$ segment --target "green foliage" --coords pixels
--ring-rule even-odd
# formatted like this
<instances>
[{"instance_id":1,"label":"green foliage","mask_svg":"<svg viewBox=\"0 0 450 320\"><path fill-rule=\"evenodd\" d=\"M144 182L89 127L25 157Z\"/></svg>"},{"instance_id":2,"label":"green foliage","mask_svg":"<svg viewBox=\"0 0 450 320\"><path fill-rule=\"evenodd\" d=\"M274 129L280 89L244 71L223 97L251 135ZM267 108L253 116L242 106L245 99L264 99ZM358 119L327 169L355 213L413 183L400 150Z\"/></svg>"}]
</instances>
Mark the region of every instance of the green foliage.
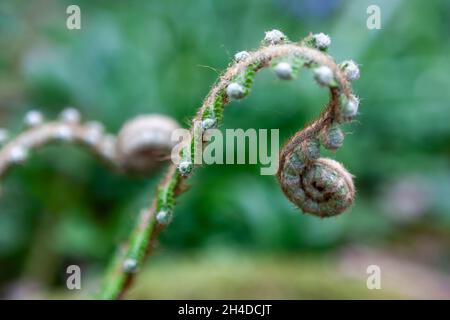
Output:
<instances>
[{"instance_id":1,"label":"green foliage","mask_svg":"<svg viewBox=\"0 0 450 320\"><path fill-rule=\"evenodd\" d=\"M399 243L421 233L435 239L448 237L450 224L450 200L447 196L450 183L449 151L450 131L448 109L450 78L445 71L450 69L448 33L450 29L450 9L448 1L423 1L383 2L382 30L367 31L365 9L370 1L326 2L315 12L299 1L182 1L137 1L106 3L90 1L79 1L83 14L83 26L81 31L67 31L64 26L66 1L47 1L45 11L28 2L4 1L0 4L0 118L3 125L18 133L21 126L19 118L33 105L52 117L68 105L78 106L87 118L105 121L108 130L116 131L125 120L142 113L161 112L175 117L182 123L193 114L220 70L225 69L234 52L257 46L267 30L277 28L291 35L322 31L329 33L333 41L329 51L338 61L347 56L361 64L362 77L354 86L362 98L358 121L342 128L348 134L344 145L334 156L356 176L357 200L350 212L331 220L319 220L299 214L284 197L273 177L260 177L257 165L207 166L191 179L192 190L182 197L173 224L161 237L161 245L167 252L223 245L271 251L332 251L350 243L391 245L394 235ZM54 251L65 261L82 260L103 267L116 246L129 231L139 209L149 204L158 175L148 179L127 177L111 174L89 157L71 149L49 148L34 155L29 167L15 169L3 182L0 203L0 282L4 284L23 274L45 213L53 217L55 232L39 263L45 264L45 252ZM267 72L257 75L253 94L244 101L230 104L223 125L228 128L280 128L281 143L300 126L317 116L318 106L326 101L326 92L315 85L306 71L295 83L281 83ZM393 192L399 183L405 183L414 190L424 188L429 191L424 198L415 198L415 210L406 210L398 204L415 197ZM223 92L219 92L205 116L221 120ZM169 189L160 191L158 205L171 205Z\"/></svg>"}]
</instances>

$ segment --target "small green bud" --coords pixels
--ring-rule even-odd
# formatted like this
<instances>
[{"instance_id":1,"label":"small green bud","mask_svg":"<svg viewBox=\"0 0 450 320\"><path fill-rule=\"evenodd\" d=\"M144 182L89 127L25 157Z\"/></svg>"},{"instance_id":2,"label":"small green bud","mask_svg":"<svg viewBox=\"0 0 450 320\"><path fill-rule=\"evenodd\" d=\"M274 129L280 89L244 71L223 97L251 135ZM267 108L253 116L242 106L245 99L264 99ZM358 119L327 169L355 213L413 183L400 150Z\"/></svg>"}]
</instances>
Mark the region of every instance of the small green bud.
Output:
<instances>
[{"instance_id":1,"label":"small green bud","mask_svg":"<svg viewBox=\"0 0 450 320\"><path fill-rule=\"evenodd\" d=\"M317 82L321 85L326 86L330 86L333 84L334 80L334 76L332 71L329 67L325 66L321 66L315 69L314 70L314 76Z\"/></svg>"},{"instance_id":2,"label":"small green bud","mask_svg":"<svg viewBox=\"0 0 450 320\"><path fill-rule=\"evenodd\" d=\"M272 45L281 44L286 38L286 37L283 32L275 29L264 33L266 34L265 35L264 42L270 45Z\"/></svg>"},{"instance_id":3,"label":"small green bud","mask_svg":"<svg viewBox=\"0 0 450 320\"><path fill-rule=\"evenodd\" d=\"M42 113L36 110L31 110L33 111L30 111L25 115L24 122L26 126L31 127L35 127L41 125L43 122L44 117L43 117Z\"/></svg>"},{"instance_id":4,"label":"small green bud","mask_svg":"<svg viewBox=\"0 0 450 320\"><path fill-rule=\"evenodd\" d=\"M226 92L228 96L229 97L233 99L242 99L245 95L245 91L244 87L239 84L235 82L231 83L227 86Z\"/></svg>"},{"instance_id":5,"label":"small green bud","mask_svg":"<svg viewBox=\"0 0 450 320\"><path fill-rule=\"evenodd\" d=\"M348 81L353 81L359 79L360 75L360 73L358 65L352 60L348 60L343 62L340 64L341 69L343 70Z\"/></svg>"},{"instance_id":6,"label":"small green bud","mask_svg":"<svg viewBox=\"0 0 450 320\"><path fill-rule=\"evenodd\" d=\"M28 155L28 150L24 147L20 145L16 145L18 146L15 146L10 150L9 159L12 163L17 164L22 163L27 159Z\"/></svg>"},{"instance_id":7,"label":"small green bud","mask_svg":"<svg viewBox=\"0 0 450 320\"><path fill-rule=\"evenodd\" d=\"M317 48L321 50L325 50L330 46L331 42L331 40L329 36L323 33L313 34L314 43Z\"/></svg>"},{"instance_id":8,"label":"small green bud","mask_svg":"<svg viewBox=\"0 0 450 320\"><path fill-rule=\"evenodd\" d=\"M172 218L172 216L171 212L163 209L164 210L160 210L156 215L156 220L159 224L163 225L167 225L171 222Z\"/></svg>"},{"instance_id":9,"label":"small green bud","mask_svg":"<svg viewBox=\"0 0 450 320\"><path fill-rule=\"evenodd\" d=\"M60 115L60 120L67 123L71 124L75 124L80 122L81 118L80 112L77 109L73 108L70 107L63 110Z\"/></svg>"},{"instance_id":10,"label":"small green bud","mask_svg":"<svg viewBox=\"0 0 450 320\"><path fill-rule=\"evenodd\" d=\"M350 98L344 98L342 102L342 112L345 117L353 117L357 114L359 106L359 100L356 96L352 95L351 94Z\"/></svg>"},{"instance_id":11,"label":"small green bud","mask_svg":"<svg viewBox=\"0 0 450 320\"><path fill-rule=\"evenodd\" d=\"M192 162L188 161L183 161L179 163L178 168L179 172L184 176L188 176L191 174L193 167Z\"/></svg>"},{"instance_id":12,"label":"small green bud","mask_svg":"<svg viewBox=\"0 0 450 320\"><path fill-rule=\"evenodd\" d=\"M203 130L206 130L211 128L215 126L216 122L216 120L211 118L207 118L203 120L201 125Z\"/></svg>"},{"instance_id":13,"label":"small green bud","mask_svg":"<svg viewBox=\"0 0 450 320\"><path fill-rule=\"evenodd\" d=\"M288 80L292 79L293 74L293 70L292 65L286 62L281 62L277 64L274 69L276 74L280 79L284 80Z\"/></svg>"},{"instance_id":14,"label":"small green bud","mask_svg":"<svg viewBox=\"0 0 450 320\"><path fill-rule=\"evenodd\" d=\"M138 264L136 259L128 258L123 262L123 270L127 273L133 273L137 271Z\"/></svg>"}]
</instances>

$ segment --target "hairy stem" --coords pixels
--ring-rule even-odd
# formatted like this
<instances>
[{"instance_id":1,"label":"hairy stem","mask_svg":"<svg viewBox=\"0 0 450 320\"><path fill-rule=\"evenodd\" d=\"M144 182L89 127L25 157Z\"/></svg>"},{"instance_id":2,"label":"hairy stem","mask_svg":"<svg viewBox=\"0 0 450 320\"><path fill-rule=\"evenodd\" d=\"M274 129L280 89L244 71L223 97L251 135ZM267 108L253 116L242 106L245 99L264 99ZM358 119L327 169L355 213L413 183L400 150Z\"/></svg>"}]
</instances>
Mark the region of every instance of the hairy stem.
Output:
<instances>
[{"instance_id":1,"label":"hairy stem","mask_svg":"<svg viewBox=\"0 0 450 320\"><path fill-rule=\"evenodd\" d=\"M22 133L3 147L0 151L0 178L4 176L12 166L25 161L30 151L51 143L62 141L78 144L89 150L102 160L117 169L119 168L116 156L115 141L115 137L111 135L106 135L102 132L96 131L88 125L76 123L68 123L53 121L30 129Z\"/></svg>"}]
</instances>

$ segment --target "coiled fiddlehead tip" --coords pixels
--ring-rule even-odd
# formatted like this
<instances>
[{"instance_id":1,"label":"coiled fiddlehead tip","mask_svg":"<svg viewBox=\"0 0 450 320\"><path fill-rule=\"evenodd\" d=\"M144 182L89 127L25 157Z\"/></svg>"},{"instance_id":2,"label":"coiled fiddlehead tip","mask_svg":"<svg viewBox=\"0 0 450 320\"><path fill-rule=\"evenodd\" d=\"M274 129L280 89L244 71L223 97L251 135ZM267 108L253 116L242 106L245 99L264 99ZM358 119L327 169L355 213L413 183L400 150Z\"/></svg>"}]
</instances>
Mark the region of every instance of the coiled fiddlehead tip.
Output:
<instances>
[{"instance_id":1,"label":"coiled fiddlehead tip","mask_svg":"<svg viewBox=\"0 0 450 320\"><path fill-rule=\"evenodd\" d=\"M330 56L325 54L331 43L330 37L322 33L317 34L311 34L300 43L301 52L301 59L294 60L290 57L284 57L285 61L277 61L273 66L276 75L281 79L288 80L298 73L298 68L302 66L312 68L316 82L320 85L330 90L330 99L325 110L318 119L295 134L283 148L280 154L280 163L278 175L278 179L282 189L288 199L304 212L323 217L335 216L346 210L353 202L355 190L351 174L338 162L334 160L320 157L320 145L329 150L335 151L342 146L344 139L344 134L340 128L341 124L352 120L358 114L359 99L352 94L349 82L356 80L360 77L358 65L353 60L346 60L338 66ZM302 65L302 60L307 62Z\"/></svg>"},{"instance_id":2,"label":"coiled fiddlehead tip","mask_svg":"<svg viewBox=\"0 0 450 320\"><path fill-rule=\"evenodd\" d=\"M326 158L319 158L309 163L304 161L294 152L284 169L279 175L279 181L282 189L287 198L303 211L309 213L322 217L328 217L337 215L341 213L351 206L354 198L355 192L352 176L340 163L334 160Z\"/></svg>"},{"instance_id":3,"label":"coiled fiddlehead tip","mask_svg":"<svg viewBox=\"0 0 450 320\"><path fill-rule=\"evenodd\" d=\"M176 121L166 116L153 114L155 115L147 115L139 116L127 122L119 132L117 140L117 147L118 157L121 167L127 172L139 174L143 174L148 172L162 164L170 154L175 142L170 140L172 132L180 127Z\"/></svg>"}]
</instances>

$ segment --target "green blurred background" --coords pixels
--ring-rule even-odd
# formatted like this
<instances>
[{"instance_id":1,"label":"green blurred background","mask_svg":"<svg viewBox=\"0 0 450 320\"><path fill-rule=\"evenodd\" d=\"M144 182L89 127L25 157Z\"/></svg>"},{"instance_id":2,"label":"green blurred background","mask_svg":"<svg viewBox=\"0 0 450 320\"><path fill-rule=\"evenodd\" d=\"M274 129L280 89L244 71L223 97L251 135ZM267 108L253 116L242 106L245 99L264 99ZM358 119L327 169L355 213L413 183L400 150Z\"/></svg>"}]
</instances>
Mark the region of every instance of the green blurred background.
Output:
<instances>
[{"instance_id":1,"label":"green blurred background","mask_svg":"<svg viewBox=\"0 0 450 320\"><path fill-rule=\"evenodd\" d=\"M303 38L309 32L323 32L332 36L331 54L339 61L351 58L360 63L362 78L354 83L354 91L361 97L360 116L344 129L348 133L344 146L333 157L344 164L354 175L358 192L354 207L336 218L321 219L300 213L283 195L274 176L259 176L259 165L203 166L190 181L192 189L180 198L172 225L160 236L159 244L127 297L132 298L450 298L450 35L450 1L382 1L296 0L208 1L0 1L0 125L16 133L23 129L22 116L29 110L39 108L50 119L68 105L78 107L85 118L103 121L109 131L116 132L127 119L140 114L157 112L170 115L186 126L217 76L236 52L257 47L267 30L280 29L292 40ZM97 290L102 273L116 246L126 238L141 207L148 206L161 173L148 178L132 178L113 174L87 154L72 146L49 146L34 153L26 166L14 169L2 182L0 205L0 293L2 298L85 298ZM287 83L277 80L269 70L259 74L252 94L244 102L232 103L226 110L223 128L279 128L282 142L319 113L328 93L313 82L310 72L304 72L299 80ZM65 290L66 266L77 263L82 269L82 291ZM66 29L66 6L77 3L81 9L82 30ZM367 266L379 265L382 273L382 290L367 290ZM366 8L371 4L380 5L382 30L368 30Z\"/></svg>"}]
</instances>

